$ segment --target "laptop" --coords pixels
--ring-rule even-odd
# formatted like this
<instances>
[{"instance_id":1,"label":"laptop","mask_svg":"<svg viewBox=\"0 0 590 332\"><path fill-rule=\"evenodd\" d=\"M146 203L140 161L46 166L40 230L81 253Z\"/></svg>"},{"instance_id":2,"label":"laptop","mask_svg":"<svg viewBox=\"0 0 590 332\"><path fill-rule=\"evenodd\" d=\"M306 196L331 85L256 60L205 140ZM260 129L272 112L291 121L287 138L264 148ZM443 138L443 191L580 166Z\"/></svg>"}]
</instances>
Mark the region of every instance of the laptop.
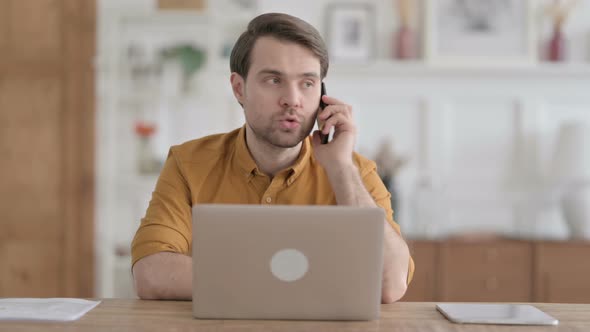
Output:
<instances>
[{"instance_id":1,"label":"laptop","mask_svg":"<svg viewBox=\"0 0 590 332\"><path fill-rule=\"evenodd\" d=\"M287 320L371 320L378 319L380 313L383 252L384 211L380 208L366 208L335 206L272 206L250 205L194 205L193 210L193 243L192 247L193 273L193 317L204 319L264 319Z\"/></svg>"}]
</instances>

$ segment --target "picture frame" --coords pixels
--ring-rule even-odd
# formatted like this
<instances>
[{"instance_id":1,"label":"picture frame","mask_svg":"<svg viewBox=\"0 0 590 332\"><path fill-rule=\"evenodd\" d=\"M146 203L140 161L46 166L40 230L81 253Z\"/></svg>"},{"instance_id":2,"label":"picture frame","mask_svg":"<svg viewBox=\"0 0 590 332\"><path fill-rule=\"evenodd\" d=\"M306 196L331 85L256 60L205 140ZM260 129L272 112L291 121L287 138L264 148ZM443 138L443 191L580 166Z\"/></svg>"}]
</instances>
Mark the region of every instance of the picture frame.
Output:
<instances>
[{"instance_id":1,"label":"picture frame","mask_svg":"<svg viewBox=\"0 0 590 332\"><path fill-rule=\"evenodd\" d=\"M534 18L531 0L471 0L467 1L453 0L425 0L424 57L427 63L439 65L482 66L520 66L535 65L537 58L535 43L535 35Z\"/></svg>"},{"instance_id":2,"label":"picture frame","mask_svg":"<svg viewBox=\"0 0 590 332\"><path fill-rule=\"evenodd\" d=\"M376 37L375 16L375 9L373 5L368 3L339 3L326 5L325 18L325 33L328 50L331 60L335 62L366 62L375 58L375 41Z\"/></svg>"}]
</instances>

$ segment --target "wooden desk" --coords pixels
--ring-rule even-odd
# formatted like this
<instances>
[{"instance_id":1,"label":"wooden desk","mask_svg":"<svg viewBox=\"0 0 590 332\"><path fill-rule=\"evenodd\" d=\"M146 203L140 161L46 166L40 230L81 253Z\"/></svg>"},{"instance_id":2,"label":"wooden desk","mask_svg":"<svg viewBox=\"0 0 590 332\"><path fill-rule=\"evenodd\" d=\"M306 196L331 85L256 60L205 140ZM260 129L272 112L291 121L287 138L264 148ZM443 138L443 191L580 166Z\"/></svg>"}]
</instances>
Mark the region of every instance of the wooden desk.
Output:
<instances>
[{"instance_id":1,"label":"wooden desk","mask_svg":"<svg viewBox=\"0 0 590 332\"><path fill-rule=\"evenodd\" d=\"M556 327L473 325L460 325L451 323L435 310L435 303L415 302L403 302L382 306L381 320L377 321L361 322L289 321L263 321L197 320L192 318L191 302L126 300L118 299L107 299L79 320L74 322L62 323L16 322L0 322L0 331L181 331L351 331L438 331L481 331L590 331L590 304L533 304L560 320L560 325Z\"/></svg>"}]
</instances>

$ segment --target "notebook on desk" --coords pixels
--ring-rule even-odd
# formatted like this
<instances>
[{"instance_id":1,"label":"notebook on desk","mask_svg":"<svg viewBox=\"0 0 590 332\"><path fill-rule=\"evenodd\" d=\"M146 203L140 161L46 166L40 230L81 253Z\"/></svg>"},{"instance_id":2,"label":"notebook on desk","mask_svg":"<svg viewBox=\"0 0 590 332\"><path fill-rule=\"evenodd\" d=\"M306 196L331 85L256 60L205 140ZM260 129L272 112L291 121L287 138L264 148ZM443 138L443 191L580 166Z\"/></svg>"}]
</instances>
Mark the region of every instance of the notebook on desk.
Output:
<instances>
[{"instance_id":1,"label":"notebook on desk","mask_svg":"<svg viewBox=\"0 0 590 332\"><path fill-rule=\"evenodd\" d=\"M435 306L446 318L455 323L470 324L487 324L510 325L558 325L559 321L551 316L531 305L525 304L497 303L440 303Z\"/></svg>"},{"instance_id":2,"label":"notebook on desk","mask_svg":"<svg viewBox=\"0 0 590 332\"><path fill-rule=\"evenodd\" d=\"M217 319L298 319L321 320L370 320L379 318L381 295L383 229L385 217L383 209L334 206L279 206L239 205L195 205L193 210L193 313L196 318Z\"/></svg>"}]
</instances>

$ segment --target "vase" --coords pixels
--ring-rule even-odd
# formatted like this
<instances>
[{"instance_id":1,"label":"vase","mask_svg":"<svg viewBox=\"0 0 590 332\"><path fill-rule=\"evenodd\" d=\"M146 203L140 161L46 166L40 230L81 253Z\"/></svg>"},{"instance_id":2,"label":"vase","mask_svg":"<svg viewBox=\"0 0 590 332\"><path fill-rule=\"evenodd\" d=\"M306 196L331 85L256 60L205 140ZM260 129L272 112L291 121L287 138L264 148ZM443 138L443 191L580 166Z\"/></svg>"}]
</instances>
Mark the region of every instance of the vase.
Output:
<instances>
[{"instance_id":1,"label":"vase","mask_svg":"<svg viewBox=\"0 0 590 332\"><path fill-rule=\"evenodd\" d=\"M402 25L398 30L395 36L394 49L395 58L400 59L411 59L415 57L414 33L408 26Z\"/></svg>"},{"instance_id":2,"label":"vase","mask_svg":"<svg viewBox=\"0 0 590 332\"><path fill-rule=\"evenodd\" d=\"M571 189L563 196L562 201L563 214L570 230L571 238L589 240L590 238L590 184L587 183Z\"/></svg>"},{"instance_id":3,"label":"vase","mask_svg":"<svg viewBox=\"0 0 590 332\"><path fill-rule=\"evenodd\" d=\"M554 62L559 62L565 60L566 43L564 35L562 31L561 26L556 25L553 30L553 35L549 41L548 50L548 60Z\"/></svg>"}]
</instances>

